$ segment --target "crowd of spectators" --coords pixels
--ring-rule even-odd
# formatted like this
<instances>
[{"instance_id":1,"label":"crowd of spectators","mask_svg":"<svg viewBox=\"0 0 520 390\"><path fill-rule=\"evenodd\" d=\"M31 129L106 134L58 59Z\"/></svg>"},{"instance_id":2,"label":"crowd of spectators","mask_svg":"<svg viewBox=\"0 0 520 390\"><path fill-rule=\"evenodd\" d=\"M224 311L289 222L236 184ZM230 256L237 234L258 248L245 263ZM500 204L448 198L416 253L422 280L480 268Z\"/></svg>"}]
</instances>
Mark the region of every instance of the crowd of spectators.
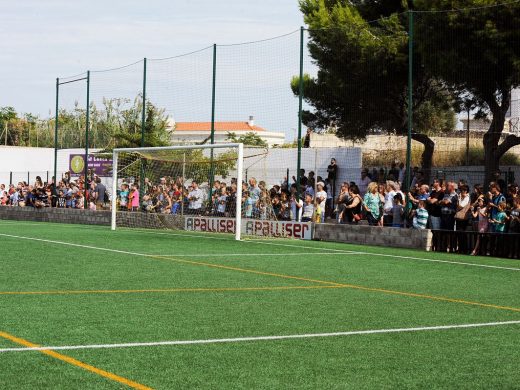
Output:
<instances>
[{"instance_id":1,"label":"crowd of spectators","mask_svg":"<svg viewBox=\"0 0 520 390\"><path fill-rule=\"evenodd\" d=\"M473 230L481 232L505 232L520 233L520 198L517 184L507 185L498 172L495 181L488 184L486 193L482 185L476 184L471 190L463 179L457 182L435 179L428 184L418 167L413 170L408 194L400 190L406 175L404 166L395 164L389 169L362 169L358 180L336 185L338 167L335 159L331 159L325 178L301 169L299 177L299 186L294 175L290 181L287 177L279 184L268 187L265 182L252 177L242 184L242 217L283 221L324 222L328 219L341 224L356 224L365 219L369 225L402 228L456 230ZM194 180L185 182L179 177L174 178L166 176L153 181L146 177L142 183L135 179L123 180L118 187L116 205L119 210L169 214L187 214L235 218L236 212L237 181L233 178L228 182L216 180L209 186L203 188ZM7 206L42 208L47 207L82 209L86 207L93 210L111 208L110 196L101 179L90 172L87 176L87 191L83 190L86 182L82 176L73 180L67 171L55 188L52 182L44 183L38 176L33 184L24 182L8 185L0 184L0 205Z\"/></svg>"},{"instance_id":2,"label":"crowd of spectators","mask_svg":"<svg viewBox=\"0 0 520 390\"><path fill-rule=\"evenodd\" d=\"M53 185L53 179L48 182L43 182L40 176L36 176L34 183L28 183L24 181L8 185L0 184L0 205L15 207L46 208L50 207L55 208L66 208L99 210L108 207L110 202L108 193L104 184L102 183L101 178L95 176L90 170L87 179L87 191L85 191L85 181L83 176L76 179L72 179L70 173L66 172L56 186Z\"/></svg>"},{"instance_id":3,"label":"crowd of spectators","mask_svg":"<svg viewBox=\"0 0 520 390\"><path fill-rule=\"evenodd\" d=\"M517 183L507 184L498 171L495 175L495 181L488 184L486 193L482 185L476 183L471 190L463 179L456 182L435 178L431 184L426 183L423 172L414 167L409 193L400 191L404 173L403 167L398 168L394 166L389 170L375 170L371 173L366 169L362 170L359 183L343 183L337 202L338 223L356 223L362 219L366 219L370 225L401 227L410 227L419 229L430 228L436 230L449 230L489 232L501 233L505 232L520 233L520 196Z\"/></svg>"}]
</instances>

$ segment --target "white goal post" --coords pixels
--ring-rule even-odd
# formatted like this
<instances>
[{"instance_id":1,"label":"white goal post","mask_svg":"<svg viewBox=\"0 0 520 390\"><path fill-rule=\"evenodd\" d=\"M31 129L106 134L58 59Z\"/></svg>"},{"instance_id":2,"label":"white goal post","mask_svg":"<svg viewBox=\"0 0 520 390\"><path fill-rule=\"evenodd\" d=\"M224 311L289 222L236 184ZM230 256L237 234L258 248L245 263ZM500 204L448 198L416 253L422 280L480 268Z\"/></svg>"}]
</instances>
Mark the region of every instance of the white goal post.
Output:
<instances>
[{"instance_id":1,"label":"white goal post","mask_svg":"<svg viewBox=\"0 0 520 390\"><path fill-rule=\"evenodd\" d=\"M235 149L237 152L236 178L237 184L236 194L235 239L240 241L241 235L242 195L244 148L242 143L225 143L221 144L201 145L172 146L162 147L128 148L118 148L113 150L112 191L111 229L115 231L117 223L117 213L118 205L117 201L118 193L118 168L119 156L122 154L141 153L152 154L156 152L163 153L179 151L201 150L230 149Z\"/></svg>"}]
</instances>

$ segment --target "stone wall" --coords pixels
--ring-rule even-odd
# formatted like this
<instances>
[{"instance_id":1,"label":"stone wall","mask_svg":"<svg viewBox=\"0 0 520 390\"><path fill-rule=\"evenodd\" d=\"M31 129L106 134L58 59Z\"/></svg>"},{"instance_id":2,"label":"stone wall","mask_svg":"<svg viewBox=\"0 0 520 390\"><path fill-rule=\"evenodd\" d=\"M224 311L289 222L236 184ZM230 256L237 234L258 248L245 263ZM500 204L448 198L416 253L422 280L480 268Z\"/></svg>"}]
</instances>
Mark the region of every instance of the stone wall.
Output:
<instances>
[{"instance_id":1,"label":"stone wall","mask_svg":"<svg viewBox=\"0 0 520 390\"><path fill-rule=\"evenodd\" d=\"M70 209L47 208L43 209L36 209L28 207L0 207L0 219L8 220L29 221L76 224L107 226L111 226L111 211L97 211ZM117 225L121 227L149 228L154 229L179 229L184 225L184 221L183 217L172 215L142 213L118 212L117 217Z\"/></svg>"},{"instance_id":2,"label":"stone wall","mask_svg":"<svg viewBox=\"0 0 520 390\"><path fill-rule=\"evenodd\" d=\"M110 226L111 216L110 211L98 211L67 209L49 208L41 209L36 209L29 207L0 207L0 219L24 221L50 222L59 223L98 225Z\"/></svg>"},{"instance_id":3,"label":"stone wall","mask_svg":"<svg viewBox=\"0 0 520 390\"><path fill-rule=\"evenodd\" d=\"M355 244L431 250L432 232L428 230L421 231L410 229L386 228L358 225L317 224L314 228L314 239L326 241L341 242ZM27 207L0 207L0 220L8 220L29 221L109 226L111 222L111 211L98 211L67 209L35 209ZM148 213L118 212L117 226L122 227L146 228L155 229L181 229L184 225L184 218L180 216Z\"/></svg>"},{"instance_id":4,"label":"stone wall","mask_svg":"<svg viewBox=\"0 0 520 390\"><path fill-rule=\"evenodd\" d=\"M365 225L348 225L326 224L316 224L314 232L314 239L326 241L341 242L353 244L382 246L389 247L405 248L425 250L430 251L432 242L432 234L430 230L422 230L374 227Z\"/></svg>"}]
</instances>

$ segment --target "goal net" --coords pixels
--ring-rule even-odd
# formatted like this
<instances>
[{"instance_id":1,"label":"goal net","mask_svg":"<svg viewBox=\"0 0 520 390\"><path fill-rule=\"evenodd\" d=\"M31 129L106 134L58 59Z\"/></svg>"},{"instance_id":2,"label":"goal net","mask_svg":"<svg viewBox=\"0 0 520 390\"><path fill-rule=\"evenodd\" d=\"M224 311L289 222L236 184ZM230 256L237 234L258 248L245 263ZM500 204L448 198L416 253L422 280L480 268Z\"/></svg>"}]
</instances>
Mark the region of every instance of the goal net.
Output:
<instances>
[{"instance_id":1,"label":"goal net","mask_svg":"<svg viewBox=\"0 0 520 390\"><path fill-rule=\"evenodd\" d=\"M156 229L171 229L234 234L236 239L249 236L262 237L283 237L298 236L305 228L285 225L291 221L298 222L298 215L290 215L290 184L287 180L289 170L282 167L284 162L271 160L267 148L244 148L242 144L215 144L148 148L115 149L113 153L113 171L112 194L116 194L112 201L112 228L125 227Z\"/></svg>"}]
</instances>

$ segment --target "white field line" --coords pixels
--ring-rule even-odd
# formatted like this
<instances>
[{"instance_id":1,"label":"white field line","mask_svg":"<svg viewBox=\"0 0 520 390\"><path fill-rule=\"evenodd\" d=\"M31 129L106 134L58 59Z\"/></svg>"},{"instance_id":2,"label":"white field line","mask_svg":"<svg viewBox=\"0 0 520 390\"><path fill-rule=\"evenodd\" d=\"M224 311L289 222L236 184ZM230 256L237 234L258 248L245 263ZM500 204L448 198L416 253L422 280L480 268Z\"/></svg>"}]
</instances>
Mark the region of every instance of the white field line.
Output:
<instances>
[{"instance_id":1,"label":"white field line","mask_svg":"<svg viewBox=\"0 0 520 390\"><path fill-rule=\"evenodd\" d=\"M292 253L250 253L222 253L218 254L212 253L204 253L182 254L177 254L173 253L167 254L154 254L150 256L167 257L205 257L266 257L270 256L274 257L297 256L301 257L309 253L308 252ZM353 253L358 253L356 252L346 252L344 253L320 253L320 255L341 255Z\"/></svg>"},{"instance_id":2,"label":"white field line","mask_svg":"<svg viewBox=\"0 0 520 390\"><path fill-rule=\"evenodd\" d=\"M368 252L344 250L331 248L320 248L304 245L288 244L272 242L261 240L251 239L244 241L240 241L241 243L260 244L296 248L315 250L314 254L320 255L327 251L332 253L345 254L355 254L406 260L440 263L492 269L496 269L514 271L520 271L520 268L510 267L455 261L406 256ZM237 242L233 239L221 237L209 236L205 234L189 234L181 233L157 232L144 229L134 229L128 228L127 231L137 231L148 234L157 235L178 236L221 240L233 242ZM92 247L90 248L103 250L106 248L100 248ZM308 252L303 252L298 255L308 254ZM151 256L147 254L139 254L142 256ZM62 243L69 245L75 245L77 244ZM125 253L125 251L120 251L120 253ZM185 255L184 257L189 257L189 255ZM24 237L25 239L29 239L28 237ZM135 253L127 253L131 254ZM179 255L171 255L175 256Z\"/></svg>"},{"instance_id":3,"label":"white field line","mask_svg":"<svg viewBox=\"0 0 520 390\"><path fill-rule=\"evenodd\" d=\"M332 337L339 337L359 335L385 334L444 330L491 327L511 325L519 325L520 321L515 321L480 323L447 325L422 327L367 330L351 331L328 333L300 334L286 335L262 336L211 339L191 340L180 340L153 342L106 344L71 345L65 346L47 346L23 348L6 348L0 349L0 353L37 351L48 350L55 350L102 349L165 346L207 344L234 343L244 342L269 341L295 339L323 338Z\"/></svg>"}]
</instances>

